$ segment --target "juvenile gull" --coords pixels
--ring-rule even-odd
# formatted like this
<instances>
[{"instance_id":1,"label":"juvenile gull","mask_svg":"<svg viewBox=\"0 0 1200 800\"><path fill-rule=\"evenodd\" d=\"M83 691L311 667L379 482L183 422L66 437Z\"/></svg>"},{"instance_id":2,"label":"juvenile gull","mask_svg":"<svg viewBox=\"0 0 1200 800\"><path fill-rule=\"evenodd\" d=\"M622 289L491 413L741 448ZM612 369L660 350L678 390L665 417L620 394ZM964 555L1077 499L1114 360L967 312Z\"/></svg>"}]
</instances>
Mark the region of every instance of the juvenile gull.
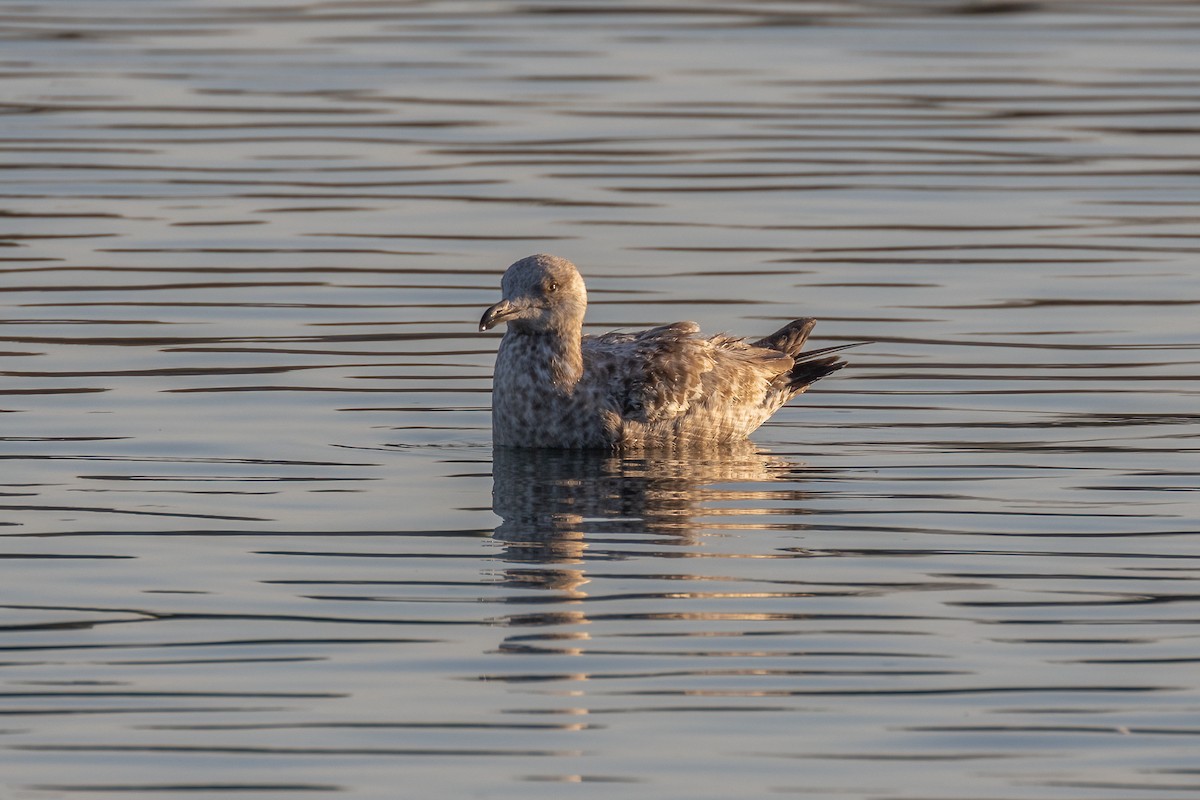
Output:
<instances>
[{"instance_id":1,"label":"juvenile gull","mask_svg":"<svg viewBox=\"0 0 1200 800\"><path fill-rule=\"evenodd\" d=\"M501 281L503 299L486 310L479 324L482 332L502 322L508 323L497 354L493 383L492 419L494 445L551 448L609 448L720 443L744 439L789 400L819 380L846 365L833 352L844 348L836 347L801 354L801 349L816 321L809 318L795 320L769 336L753 343L721 334L703 339L695 322L679 322L636 333L615 332L596 337L581 334L587 302L584 281L571 261L542 253L522 259L509 266Z\"/></svg>"}]
</instances>

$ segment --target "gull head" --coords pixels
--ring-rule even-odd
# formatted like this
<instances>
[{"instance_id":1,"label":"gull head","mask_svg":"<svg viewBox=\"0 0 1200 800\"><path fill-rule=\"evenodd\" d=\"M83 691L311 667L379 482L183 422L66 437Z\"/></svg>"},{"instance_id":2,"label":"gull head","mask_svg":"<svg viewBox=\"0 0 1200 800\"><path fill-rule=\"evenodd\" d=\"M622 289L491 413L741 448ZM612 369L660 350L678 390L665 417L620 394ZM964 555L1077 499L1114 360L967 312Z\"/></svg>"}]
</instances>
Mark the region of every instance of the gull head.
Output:
<instances>
[{"instance_id":1,"label":"gull head","mask_svg":"<svg viewBox=\"0 0 1200 800\"><path fill-rule=\"evenodd\" d=\"M586 289L577 268L568 260L551 255L537 254L522 259L509 266L501 280L502 300L486 310L480 321L479 330L485 332L503 321L519 333L579 332L587 303Z\"/></svg>"}]
</instances>

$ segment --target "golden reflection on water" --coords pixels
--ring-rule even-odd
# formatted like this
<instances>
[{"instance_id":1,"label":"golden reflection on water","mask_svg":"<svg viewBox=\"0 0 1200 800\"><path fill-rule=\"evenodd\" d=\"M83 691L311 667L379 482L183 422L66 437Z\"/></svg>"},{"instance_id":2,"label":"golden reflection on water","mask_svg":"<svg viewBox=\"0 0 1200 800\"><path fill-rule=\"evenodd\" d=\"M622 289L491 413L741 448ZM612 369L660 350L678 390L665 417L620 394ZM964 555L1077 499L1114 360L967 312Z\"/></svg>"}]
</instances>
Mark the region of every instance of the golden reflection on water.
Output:
<instances>
[{"instance_id":1,"label":"golden reflection on water","mask_svg":"<svg viewBox=\"0 0 1200 800\"><path fill-rule=\"evenodd\" d=\"M768 484L789 479L789 470L800 469L800 465L762 453L754 443L745 441L717 448L682 451L622 453L587 451L541 451L516 448L496 448L493 453L493 511L504 520L496 530L496 539L507 542L556 538L575 539L587 531L624 533L669 534L691 541L705 525L701 518L713 515L759 515L778 490L748 488L753 484ZM747 502L745 510L725 505L733 502ZM739 521L738 528L754 528L753 524ZM737 484L724 489L718 484Z\"/></svg>"},{"instance_id":2,"label":"golden reflection on water","mask_svg":"<svg viewBox=\"0 0 1200 800\"><path fill-rule=\"evenodd\" d=\"M586 598L587 570L540 566L582 564L591 544L633 539L675 547L699 544L705 532L727 527L743 530L759 527L749 522L713 524L708 517L763 514L775 490L748 486L785 480L792 463L763 454L752 442L746 441L709 449L672 450L625 453L601 451L544 451L515 448L494 448L492 465L494 513L503 520L492 536L504 545L505 560L540 565L505 570L505 581L513 586L555 590L563 600ZM719 484L735 484L733 489L720 489ZM746 504L744 508L730 507L733 502Z\"/></svg>"}]
</instances>

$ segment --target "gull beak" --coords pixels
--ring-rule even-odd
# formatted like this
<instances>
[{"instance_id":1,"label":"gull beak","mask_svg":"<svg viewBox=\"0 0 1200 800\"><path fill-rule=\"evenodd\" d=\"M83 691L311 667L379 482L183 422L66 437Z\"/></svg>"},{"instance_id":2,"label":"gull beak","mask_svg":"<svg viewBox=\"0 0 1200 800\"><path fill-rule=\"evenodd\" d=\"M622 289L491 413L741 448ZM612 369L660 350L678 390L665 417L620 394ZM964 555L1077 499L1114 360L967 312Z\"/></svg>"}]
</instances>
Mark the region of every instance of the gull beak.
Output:
<instances>
[{"instance_id":1,"label":"gull beak","mask_svg":"<svg viewBox=\"0 0 1200 800\"><path fill-rule=\"evenodd\" d=\"M479 326L480 331L486 331L492 328L496 325L520 314L521 308L508 300L503 300L488 308L484 313L480 321Z\"/></svg>"}]
</instances>

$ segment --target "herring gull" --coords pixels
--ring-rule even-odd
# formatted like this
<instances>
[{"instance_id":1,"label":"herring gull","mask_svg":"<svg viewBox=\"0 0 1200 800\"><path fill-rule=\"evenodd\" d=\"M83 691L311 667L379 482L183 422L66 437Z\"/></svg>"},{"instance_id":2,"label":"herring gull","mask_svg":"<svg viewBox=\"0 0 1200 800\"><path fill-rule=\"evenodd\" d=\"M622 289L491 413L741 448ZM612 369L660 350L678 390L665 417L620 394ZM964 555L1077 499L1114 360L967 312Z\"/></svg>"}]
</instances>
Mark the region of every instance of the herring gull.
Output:
<instances>
[{"instance_id":1,"label":"herring gull","mask_svg":"<svg viewBox=\"0 0 1200 800\"><path fill-rule=\"evenodd\" d=\"M587 300L584 282L574 264L557 256L538 254L517 261L506 270L501 281L503 299L485 311L478 327L483 332L502 322L508 323L495 360L492 410L494 445L545 448L618 448L716 444L744 439L793 397L846 364L833 354L845 345L802 353L801 349L816 321L811 318L796 319L771 335L752 343L722 334L703 338L695 322L678 322L635 333L614 332L595 337L581 334Z\"/></svg>"}]
</instances>

